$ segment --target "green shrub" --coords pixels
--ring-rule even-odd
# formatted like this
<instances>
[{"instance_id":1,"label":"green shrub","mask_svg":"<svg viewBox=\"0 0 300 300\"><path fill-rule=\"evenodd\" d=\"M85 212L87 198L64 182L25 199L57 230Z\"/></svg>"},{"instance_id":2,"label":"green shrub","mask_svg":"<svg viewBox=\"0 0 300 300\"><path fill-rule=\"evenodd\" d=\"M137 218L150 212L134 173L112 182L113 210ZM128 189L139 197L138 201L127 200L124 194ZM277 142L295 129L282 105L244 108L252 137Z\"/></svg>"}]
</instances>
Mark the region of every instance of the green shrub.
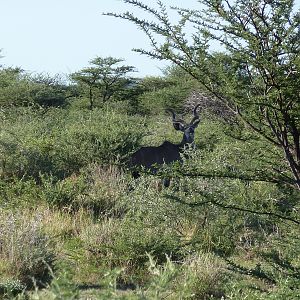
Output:
<instances>
[{"instance_id":1,"label":"green shrub","mask_svg":"<svg viewBox=\"0 0 300 300\"><path fill-rule=\"evenodd\" d=\"M47 178L44 176L42 180L43 186L42 191L43 197L50 206L56 206L61 208L78 209L78 205L75 204L87 189L87 186L83 177L79 175L77 176L71 176L59 181L55 180L52 176Z\"/></svg>"},{"instance_id":2,"label":"green shrub","mask_svg":"<svg viewBox=\"0 0 300 300\"><path fill-rule=\"evenodd\" d=\"M21 209L24 207L34 207L40 203L42 196L41 190L40 186L37 186L34 180L25 180L14 177L6 180L0 178L0 207L13 210L17 208Z\"/></svg>"},{"instance_id":3,"label":"green shrub","mask_svg":"<svg viewBox=\"0 0 300 300\"><path fill-rule=\"evenodd\" d=\"M148 259L147 252L157 259L159 264L164 263L167 255L175 259L180 259L182 256L180 252L179 241L173 232L164 227L154 227L147 223L147 220L142 218L142 216L137 216L135 220L130 219L116 220L109 219L101 224L90 228L85 232L82 233L81 237L87 246L91 254L98 263L104 267L124 269L124 276L123 280L128 283L133 279L137 282L142 282L146 280L147 266Z\"/></svg>"},{"instance_id":4,"label":"green shrub","mask_svg":"<svg viewBox=\"0 0 300 300\"><path fill-rule=\"evenodd\" d=\"M138 146L143 135L141 126L137 126L135 120L124 115L99 110L89 111L74 111L69 112L58 109L54 109L40 112L29 109L22 109L10 114L6 114L4 122L0 132L0 175L5 178L14 176L34 178L39 182L41 174L47 174L61 179L67 177L93 162L103 164L124 162L130 153Z\"/></svg>"},{"instance_id":5,"label":"green shrub","mask_svg":"<svg viewBox=\"0 0 300 300\"><path fill-rule=\"evenodd\" d=\"M192 90L193 82L183 82L176 85L167 87L156 90L146 92L139 96L139 111L154 115L157 114L161 114L166 108L170 108L181 111L183 109L184 101Z\"/></svg>"},{"instance_id":6,"label":"green shrub","mask_svg":"<svg viewBox=\"0 0 300 300\"><path fill-rule=\"evenodd\" d=\"M73 87L68 86L60 75L51 76L47 74L38 74L32 75L25 72L19 68L0 68L0 106L20 106L37 105L47 107L56 106L54 107L67 105L66 99L76 94L76 92Z\"/></svg>"}]
</instances>

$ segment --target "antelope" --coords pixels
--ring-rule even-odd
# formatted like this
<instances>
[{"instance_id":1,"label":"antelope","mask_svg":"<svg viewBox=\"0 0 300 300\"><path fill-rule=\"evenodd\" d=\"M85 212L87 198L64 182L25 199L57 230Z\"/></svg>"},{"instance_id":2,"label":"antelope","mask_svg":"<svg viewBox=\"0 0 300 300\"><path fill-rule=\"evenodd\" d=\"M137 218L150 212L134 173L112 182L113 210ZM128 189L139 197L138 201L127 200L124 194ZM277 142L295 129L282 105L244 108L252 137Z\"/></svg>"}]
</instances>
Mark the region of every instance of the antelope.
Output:
<instances>
[{"instance_id":1,"label":"antelope","mask_svg":"<svg viewBox=\"0 0 300 300\"><path fill-rule=\"evenodd\" d=\"M171 113L172 117L173 126L175 130L183 132L183 136L182 140L179 144L175 144L168 141L164 141L161 145L156 147L154 146L142 147L130 156L129 166L132 170L132 177L137 178L141 176L139 170L143 169L153 174L155 174L162 165L166 164L170 164L177 161L181 162L182 160L181 154L186 146L194 143L194 132L200 122L200 118L197 112L197 108L201 105L199 104L193 109L193 117L190 123L186 123L181 119L177 119L175 113L171 108L166 110ZM164 186L168 187L170 183L170 179L164 179Z\"/></svg>"}]
</instances>

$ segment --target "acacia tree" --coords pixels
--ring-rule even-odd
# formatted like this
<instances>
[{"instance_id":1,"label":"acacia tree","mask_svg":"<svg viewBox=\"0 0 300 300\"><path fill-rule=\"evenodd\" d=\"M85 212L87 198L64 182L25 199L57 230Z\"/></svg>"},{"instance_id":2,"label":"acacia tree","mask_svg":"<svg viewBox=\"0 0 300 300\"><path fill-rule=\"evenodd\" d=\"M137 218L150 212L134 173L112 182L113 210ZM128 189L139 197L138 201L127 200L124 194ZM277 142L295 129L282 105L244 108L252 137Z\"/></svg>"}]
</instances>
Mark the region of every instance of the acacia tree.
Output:
<instances>
[{"instance_id":1,"label":"acacia tree","mask_svg":"<svg viewBox=\"0 0 300 300\"><path fill-rule=\"evenodd\" d=\"M123 89L131 82L131 78L126 75L129 73L135 71L135 67L131 66L124 65L118 66L119 63L123 62L123 59L121 59L110 57L103 58L97 57L90 61L91 67L84 68L80 71L72 74L71 77L75 81L88 87L88 91L90 104L90 109L94 109L95 94L99 94L103 104L106 102L116 93Z\"/></svg>"},{"instance_id":2,"label":"acacia tree","mask_svg":"<svg viewBox=\"0 0 300 300\"><path fill-rule=\"evenodd\" d=\"M128 20L136 24L148 36L152 49L135 49L135 51L157 59L168 60L179 66L199 81L207 90L212 95L224 103L241 121L267 141L282 150L282 157L286 163L288 172L277 170L283 177L295 187L300 189L300 95L299 91L300 81L300 13L294 12L294 1L290 0L273 1L265 0L198 0L199 9L171 8L179 13L180 19L178 23L172 24L169 15L169 11L162 1L157 2L158 8L150 7L137 0L122 0L128 4L150 13L150 21L142 19L129 12L120 14L109 13L108 15ZM219 46L222 51L212 52L212 44ZM187 35L191 28L195 29L191 34Z\"/></svg>"}]
</instances>

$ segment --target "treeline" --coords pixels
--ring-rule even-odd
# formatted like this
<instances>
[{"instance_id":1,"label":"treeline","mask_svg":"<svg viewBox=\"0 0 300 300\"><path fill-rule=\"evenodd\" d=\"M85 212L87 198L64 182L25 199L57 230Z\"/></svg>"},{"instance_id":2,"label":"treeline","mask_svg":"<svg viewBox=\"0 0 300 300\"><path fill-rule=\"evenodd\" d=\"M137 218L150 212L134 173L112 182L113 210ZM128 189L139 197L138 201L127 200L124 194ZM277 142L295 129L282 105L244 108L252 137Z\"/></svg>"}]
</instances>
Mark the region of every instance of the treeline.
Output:
<instances>
[{"instance_id":1,"label":"treeline","mask_svg":"<svg viewBox=\"0 0 300 300\"><path fill-rule=\"evenodd\" d=\"M154 114L159 113L166 108L171 107L179 110L183 110L183 102L194 89L197 89L197 82L188 75L181 72L179 68L171 67L166 69L164 76L158 77L146 77L144 78L134 77L135 68L132 66L122 65L123 60L110 57L103 58L97 57L90 61L90 66L72 74L66 75L59 74L55 75L51 75L44 73L39 74L26 72L19 67L1 67L0 72L0 105L3 107L16 107L37 105L43 108L52 107L59 107L63 108L71 105L76 101L81 103L82 108L86 108L93 109L97 107L100 108L109 103L122 102L128 113Z\"/></svg>"}]
</instances>

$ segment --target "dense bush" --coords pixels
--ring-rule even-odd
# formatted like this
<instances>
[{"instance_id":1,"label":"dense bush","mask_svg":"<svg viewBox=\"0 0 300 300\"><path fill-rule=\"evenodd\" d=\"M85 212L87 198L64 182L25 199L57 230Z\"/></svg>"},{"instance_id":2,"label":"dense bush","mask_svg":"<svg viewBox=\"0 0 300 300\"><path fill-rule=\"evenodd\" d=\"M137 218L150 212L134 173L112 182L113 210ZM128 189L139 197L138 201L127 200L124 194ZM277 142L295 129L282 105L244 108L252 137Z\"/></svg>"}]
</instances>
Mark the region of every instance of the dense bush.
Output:
<instances>
[{"instance_id":1,"label":"dense bush","mask_svg":"<svg viewBox=\"0 0 300 300\"><path fill-rule=\"evenodd\" d=\"M0 106L21 105L28 103L30 98L30 89L29 82L25 79L23 71L19 68L2 68L0 71Z\"/></svg>"},{"instance_id":2,"label":"dense bush","mask_svg":"<svg viewBox=\"0 0 300 300\"><path fill-rule=\"evenodd\" d=\"M0 133L1 176L5 178L15 176L20 177L32 177L39 181L42 174L48 174L60 179L69 176L83 167L93 162L104 165L110 163L120 163L125 161L127 156L138 146L143 135L142 127L136 125L136 121L126 116L103 111L93 111L69 112L58 109L36 111L29 109L22 109L6 114Z\"/></svg>"},{"instance_id":3,"label":"dense bush","mask_svg":"<svg viewBox=\"0 0 300 300\"><path fill-rule=\"evenodd\" d=\"M152 88L146 89L144 93L139 96L138 100L139 106L139 110L145 113L150 114L159 114L167 108L172 108L179 111L183 110L185 100L195 86L195 82L191 80L186 80L182 78L170 78L169 80L161 79L162 85L157 87ZM146 81L144 85L151 84Z\"/></svg>"},{"instance_id":4,"label":"dense bush","mask_svg":"<svg viewBox=\"0 0 300 300\"><path fill-rule=\"evenodd\" d=\"M44 107L62 107L68 105L67 99L78 95L78 92L75 86L68 85L64 79L60 75L51 76L47 74L35 74L28 77L29 84L30 88L30 93L31 99L28 99L29 104L31 102L37 105Z\"/></svg>"},{"instance_id":5,"label":"dense bush","mask_svg":"<svg viewBox=\"0 0 300 300\"><path fill-rule=\"evenodd\" d=\"M42 199L46 201L50 206L55 206L67 208L71 210L76 210L83 208L90 210L96 215L103 215L107 216L122 215L125 208L122 204L121 200L128 189L125 176L120 168L116 166L103 167L97 164L92 164L87 167L80 170L80 174L75 174L62 180L57 181L52 177L43 176L42 181L42 187L39 189L42 194Z\"/></svg>"},{"instance_id":6,"label":"dense bush","mask_svg":"<svg viewBox=\"0 0 300 300\"><path fill-rule=\"evenodd\" d=\"M65 106L67 103L67 99L77 95L77 92L74 86L69 86L59 75L51 76L47 74L29 74L18 68L2 68L0 71L0 106L8 107L9 106L26 106L37 105L45 107L52 107Z\"/></svg>"}]
</instances>

